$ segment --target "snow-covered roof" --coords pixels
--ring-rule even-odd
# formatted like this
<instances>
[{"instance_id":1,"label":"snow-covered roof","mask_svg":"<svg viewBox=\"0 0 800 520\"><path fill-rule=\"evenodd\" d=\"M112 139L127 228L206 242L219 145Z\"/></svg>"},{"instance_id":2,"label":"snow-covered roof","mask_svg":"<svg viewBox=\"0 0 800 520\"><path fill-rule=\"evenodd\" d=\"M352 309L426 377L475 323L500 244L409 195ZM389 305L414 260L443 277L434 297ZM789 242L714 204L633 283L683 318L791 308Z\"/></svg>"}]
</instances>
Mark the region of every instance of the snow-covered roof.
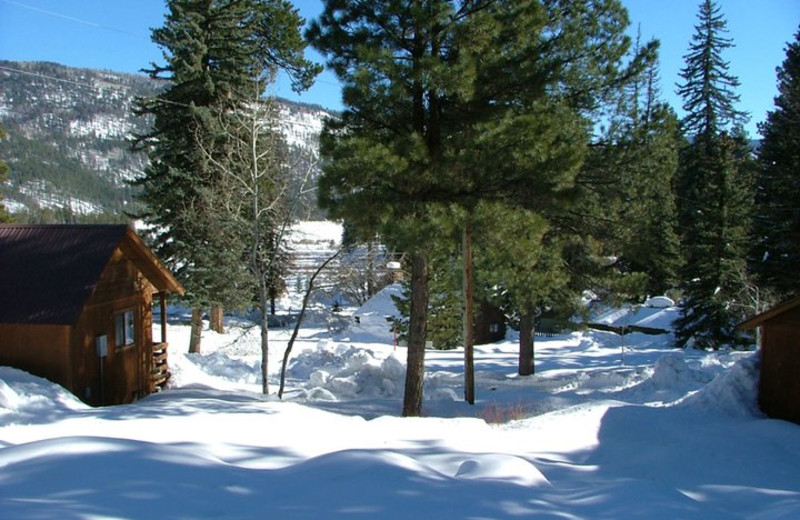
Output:
<instances>
[{"instance_id":1,"label":"snow-covered roof","mask_svg":"<svg viewBox=\"0 0 800 520\"><path fill-rule=\"evenodd\" d=\"M600 307L597 312L593 313L589 321L593 324L611 328L634 328L660 330L667 332L672 329L672 324L678 316L678 308L673 305L667 306L665 304L673 301L665 297L649 298L644 306ZM647 305L653 300L656 305Z\"/></svg>"}]
</instances>

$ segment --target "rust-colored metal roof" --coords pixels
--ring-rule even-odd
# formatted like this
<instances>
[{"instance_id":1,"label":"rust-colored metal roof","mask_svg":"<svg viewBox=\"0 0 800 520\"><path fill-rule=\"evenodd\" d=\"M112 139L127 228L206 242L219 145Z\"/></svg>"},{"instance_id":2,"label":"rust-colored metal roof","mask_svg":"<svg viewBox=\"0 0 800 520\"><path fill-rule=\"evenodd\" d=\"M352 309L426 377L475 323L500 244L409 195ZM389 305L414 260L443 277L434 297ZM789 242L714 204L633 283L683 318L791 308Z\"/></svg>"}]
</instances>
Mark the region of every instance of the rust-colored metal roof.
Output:
<instances>
[{"instance_id":1,"label":"rust-colored metal roof","mask_svg":"<svg viewBox=\"0 0 800 520\"><path fill-rule=\"evenodd\" d=\"M57 324L75 324L115 249L125 241L139 248L146 249L134 232L125 225L24 225L9 224L0 226L0 323ZM182 287L158 264L156 270L162 278L160 286L167 277L169 282L167 289L182 293Z\"/></svg>"}]
</instances>

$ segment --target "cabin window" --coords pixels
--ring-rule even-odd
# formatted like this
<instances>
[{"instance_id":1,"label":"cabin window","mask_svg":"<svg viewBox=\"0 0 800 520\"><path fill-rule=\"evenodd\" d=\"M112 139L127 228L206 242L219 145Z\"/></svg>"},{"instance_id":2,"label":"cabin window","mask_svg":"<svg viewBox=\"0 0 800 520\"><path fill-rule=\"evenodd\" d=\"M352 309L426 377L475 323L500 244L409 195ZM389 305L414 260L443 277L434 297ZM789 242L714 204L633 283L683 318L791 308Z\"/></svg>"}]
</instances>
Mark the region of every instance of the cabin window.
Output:
<instances>
[{"instance_id":1,"label":"cabin window","mask_svg":"<svg viewBox=\"0 0 800 520\"><path fill-rule=\"evenodd\" d=\"M114 318L115 322L115 347L122 347L134 344L135 340L134 311L132 310L125 311L115 314Z\"/></svg>"}]
</instances>

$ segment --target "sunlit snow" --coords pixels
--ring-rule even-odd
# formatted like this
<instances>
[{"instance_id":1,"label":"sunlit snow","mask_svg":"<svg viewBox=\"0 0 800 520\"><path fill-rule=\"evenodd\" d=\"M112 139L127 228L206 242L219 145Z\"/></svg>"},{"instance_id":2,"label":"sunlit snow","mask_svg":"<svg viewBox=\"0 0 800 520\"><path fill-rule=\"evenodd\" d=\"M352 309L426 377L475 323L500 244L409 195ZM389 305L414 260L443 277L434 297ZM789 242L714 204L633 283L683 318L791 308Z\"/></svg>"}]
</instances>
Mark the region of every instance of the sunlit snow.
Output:
<instances>
[{"instance_id":1,"label":"sunlit snow","mask_svg":"<svg viewBox=\"0 0 800 520\"><path fill-rule=\"evenodd\" d=\"M583 331L536 339L536 376L516 376L517 338L476 347L476 405L463 403L463 350L427 352L423 418L401 418L406 351L396 343L386 317L396 311L385 293L352 314L361 318L339 334L330 335L321 310L310 317L296 344L288 368L286 393L282 401L276 397L281 358L291 330L270 330L270 396L260 395L258 332L231 318L225 335L204 330L202 354L186 354L189 332L182 313L174 308L169 329L171 388L130 405L92 409L52 383L11 368L0 366L0 519L165 519L513 519L526 518L577 519L800 519L800 426L763 417L756 404L758 353L679 351L670 347L671 336Z\"/></svg>"}]
</instances>

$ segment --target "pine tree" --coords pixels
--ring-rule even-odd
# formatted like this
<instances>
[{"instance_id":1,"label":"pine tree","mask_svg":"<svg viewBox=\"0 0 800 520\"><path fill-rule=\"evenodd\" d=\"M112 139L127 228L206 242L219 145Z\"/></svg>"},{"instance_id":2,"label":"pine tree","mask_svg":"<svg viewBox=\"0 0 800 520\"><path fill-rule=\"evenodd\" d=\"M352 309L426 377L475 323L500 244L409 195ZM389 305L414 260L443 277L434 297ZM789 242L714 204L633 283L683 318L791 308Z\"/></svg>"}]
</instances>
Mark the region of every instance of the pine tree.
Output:
<instances>
[{"instance_id":1,"label":"pine tree","mask_svg":"<svg viewBox=\"0 0 800 520\"><path fill-rule=\"evenodd\" d=\"M606 200L617 200L614 237L617 242L617 267L625 273L643 273L646 277L642 290L649 295L663 294L677 285L677 276L680 263L680 246L676 230L677 216L672 184L678 167L678 151L681 143L677 117L667 105L659 100L657 63L653 62L642 76L629 102L630 106L623 110L625 119L612 146L615 156L613 170L619 174L619 183L614 185L615 194Z\"/></svg>"},{"instance_id":2,"label":"pine tree","mask_svg":"<svg viewBox=\"0 0 800 520\"><path fill-rule=\"evenodd\" d=\"M760 285L781 300L800 294L800 282L796 275L800 266L800 212L798 206L800 199L800 28L793 42L787 45L785 60L777 70L778 86L778 95L775 99L775 108L767 114L766 121L759 127L763 137L758 158L759 163L754 228L755 244L751 264Z\"/></svg>"},{"instance_id":3,"label":"pine tree","mask_svg":"<svg viewBox=\"0 0 800 520\"><path fill-rule=\"evenodd\" d=\"M420 415L428 314L428 255L419 238L425 235L424 222L433 223L429 216L441 196L435 192L437 168L442 159L442 96L453 91L458 72L468 72L458 61L446 58L445 51L453 42L452 21L465 14L457 12L449 2L389 2L377 5L326 1L323 14L311 27L307 35L314 46L328 56L329 63L343 83L343 97L346 108L339 122L328 126L322 138L322 153L330 159L320 180L321 203L339 217L346 217L362 236L369 237L379 230L390 245L411 254L411 287L407 369L403 415Z\"/></svg>"},{"instance_id":4,"label":"pine tree","mask_svg":"<svg viewBox=\"0 0 800 520\"><path fill-rule=\"evenodd\" d=\"M226 236L213 226L206 225L209 219L202 212L213 210L202 202L203 190L213 189L220 176L213 163L229 157L230 139L222 129L226 117L241 109L251 98L253 86L265 75L270 76L279 68L288 69L298 89L307 87L318 69L302 57L304 46L298 30L303 22L288 2L280 0L170 0L165 25L152 31L152 40L162 48L166 64L162 66L154 64L148 72L152 77L168 80L169 86L158 96L139 100L137 112L155 117L152 132L138 137L134 146L148 152L150 162L142 177L133 182L142 188L141 201L145 209L139 214L155 231L155 250L173 269L186 288L193 311L191 350L199 349L201 308L217 304L229 305L243 303L243 294L228 277L239 278L245 270Z\"/></svg>"},{"instance_id":5,"label":"pine tree","mask_svg":"<svg viewBox=\"0 0 800 520\"><path fill-rule=\"evenodd\" d=\"M745 339L735 326L745 314L739 301L744 287L745 262L752 204L752 161L746 139L740 125L746 115L734 108L737 97L733 91L739 81L728 72L728 64L721 57L721 51L731 46L732 41L721 36L726 30L726 24L717 5L710 0L706 0L700 5L699 20L682 75L685 82L677 91L684 97L684 108L687 113L682 123L690 141L681 154L677 189L685 264L682 272L684 296L681 316L676 322L676 344L682 347L691 344L698 348L718 348L723 345L741 345Z\"/></svg>"},{"instance_id":6,"label":"pine tree","mask_svg":"<svg viewBox=\"0 0 800 520\"><path fill-rule=\"evenodd\" d=\"M477 212L483 223L476 231L476 276L486 298L499 307L519 325L519 356L518 375L530 375L535 372L534 357L534 336L536 320L546 312L561 305L560 299L571 292L566 288L569 278L560 254L559 243L554 243L554 236L550 233L546 219L533 211L510 207L504 204L480 204Z\"/></svg>"},{"instance_id":7,"label":"pine tree","mask_svg":"<svg viewBox=\"0 0 800 520\"><path fill-rule=\"evenodd\" d=\"M484 199L520 206L554 206L554 195L569 189L584 157L589 125L586 118L629 77L619 64L631 45L623 32L628 20L618 1L436 1L392 2L376 5L326 1L324 12L308 33L313 45L329 56L329 62L344 84L345 110L340 121L328 127L322 151L330 159L320 182L322 203L370 232L379 231L402 250L413 252L409 357L404 414L420 414L428 297L428 259L425 254L426 227L434 232L438 222L430 215L454 205L464 211L464 244L470 244L471 210ZM635 58L634 68L641 66L644 54Z\"/></svg>"}]
</instances>

